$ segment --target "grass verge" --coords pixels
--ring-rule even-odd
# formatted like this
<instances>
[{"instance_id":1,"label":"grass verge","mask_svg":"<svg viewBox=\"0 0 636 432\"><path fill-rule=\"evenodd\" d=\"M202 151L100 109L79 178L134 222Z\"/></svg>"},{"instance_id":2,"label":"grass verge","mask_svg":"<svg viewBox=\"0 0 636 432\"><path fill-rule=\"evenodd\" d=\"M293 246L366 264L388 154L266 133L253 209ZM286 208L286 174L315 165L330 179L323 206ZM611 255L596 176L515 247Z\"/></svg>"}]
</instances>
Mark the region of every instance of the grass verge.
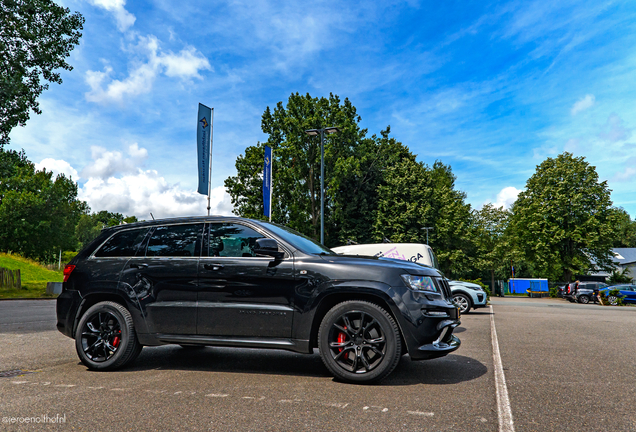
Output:
<instances>
[{"instance_id":1,"label":"grass verge","mask_svg":"<svg viewBox=\"0 0 636 432\"><path fill-rule=\"evenodd\" d=\"M0 267L6 268L12 270L18 269L21 271L22 289L4 289L0 288L0 299L21 298L55 298L56 296L46 294L46 286L47 282L63 282L63 271L56 271L50 270L37 262L17 255L0 253Z\"/></svg>"}]
</instances>

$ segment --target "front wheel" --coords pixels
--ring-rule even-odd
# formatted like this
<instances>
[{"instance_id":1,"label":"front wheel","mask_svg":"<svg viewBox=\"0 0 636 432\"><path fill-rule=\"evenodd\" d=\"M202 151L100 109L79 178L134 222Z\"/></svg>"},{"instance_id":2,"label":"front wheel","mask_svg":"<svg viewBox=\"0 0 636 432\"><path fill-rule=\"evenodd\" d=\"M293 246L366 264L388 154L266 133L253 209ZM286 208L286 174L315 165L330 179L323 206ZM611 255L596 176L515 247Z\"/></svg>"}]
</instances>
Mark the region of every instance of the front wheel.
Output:
<instances>
[{"instance_id":1,"label":"front wheel","mask_svg":"<svg viewBox=\"0 0 636 432\"><path fill-rule=\"evenodd\" d=\"M471 302L469 298L465 295L463 294L457 294L453 295L453 300L458 307L459 307L460 313L461 314L465 314L469 312L471 307Z\"/></svg>"},{"instance_id":2,"label":"front wheel","mask_svg":"<svg viewBox=\"0 0 636 432\"><path fill-rule=\"evenodd\" d=\"M112 370L120 368L133 361L140 354L142 347L137 340L131 314L125 307L117 303L109 301L105 301L96 304L91 307L82 315L75 334L76 350L82 363L92 370Z\"/></svg>"},{"instance_id":3,"label":"front wheel","mask_svg":"<svg viewBox=\"0 0 636 432\"><path fill-rule=\"evenodd\" d=\"M580 295L578 299L579 303L586 304L588 304L590 302L590 298L586 295Z\"/></svg>"},{"instance_id":4,"label":"front wheel","mask_svg":"<svg viewBox=\"0 0 636 432\"><path fill-rule=\"evenodd\" d=\"M319 350L322 361L335 377L343 381L355 383L367 383L380 380L390 374L398 364L402 353L402 344L398 326L392 316L378 305L363 301L347 301L334 306L324 317L319 328L318 339Z\"/></svg>"},{"instance_id":5,"label":"front wheel","mask_svg":"<svg viewBox=\"0 0 636 432\"><path fill-rule=\"evenodd\" d=\"M608 302L612 305L614 306L618 304L618 300L617 296L611 295L607 297Z\"/></svg>"}]
</instances>

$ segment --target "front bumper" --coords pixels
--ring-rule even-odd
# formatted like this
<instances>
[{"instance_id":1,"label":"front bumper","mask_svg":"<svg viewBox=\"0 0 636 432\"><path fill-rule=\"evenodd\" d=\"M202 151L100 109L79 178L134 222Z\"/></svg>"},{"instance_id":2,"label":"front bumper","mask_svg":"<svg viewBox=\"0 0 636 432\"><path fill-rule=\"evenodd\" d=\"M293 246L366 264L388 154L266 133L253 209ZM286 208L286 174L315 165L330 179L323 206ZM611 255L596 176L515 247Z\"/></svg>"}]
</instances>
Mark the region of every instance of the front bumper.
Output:
<instances>
[{"instance_id":1,"label":"front bumper","mask_svg":"<svg viewBox=\"0 0 636 432\"><path fill-rule=\"evenodd\" d=\"M473 295L473 309L482 308L487 306L487 296L485 292L478 292L474 294Z\"/></svg>"},{"instance_id":2,"label":"front bumper","mask_svg":"<svg viewBox=\"0 0 636 432\"><path fill-rule=\"evenodd\" d=\"M444 356L458 349L461 344L460 340L455 336L451 332L445 341L438 341L418 347L416 352L410 354L411 360L421 360L432 359Z\"/></svg>"}]
</instances>

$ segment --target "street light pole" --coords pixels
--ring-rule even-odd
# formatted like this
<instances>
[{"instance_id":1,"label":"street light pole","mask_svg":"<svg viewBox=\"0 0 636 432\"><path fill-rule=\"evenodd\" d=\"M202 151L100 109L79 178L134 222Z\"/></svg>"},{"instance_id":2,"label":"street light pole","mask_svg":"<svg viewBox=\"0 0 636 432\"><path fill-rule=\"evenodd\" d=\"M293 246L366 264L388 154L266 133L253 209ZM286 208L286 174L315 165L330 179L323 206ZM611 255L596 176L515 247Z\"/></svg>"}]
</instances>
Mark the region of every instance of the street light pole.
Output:
<instances>
[{"instance_id":1,"label":"street light pole","mask_svg":"<svg viewBox=\"0 0 636 432\"><path fill-rule=\"evenodd\" d=\"M311 136L315 136L320 135L321 161L320 187L321 189L321 206L320 215L321 219L320 236L320 241L324 246L324 133L332 134L340 131L337 127L327 127L323 128L306 130L305 133Z\"/></svg>"},{"instance_id":2,"label":"street light pole","mask_svg":"<svg viewBox=\"0 0 636 432\"><path fill-rule=\"evenodd\" d=\"M420 229L425 230L426 230L426 243L428 246L429 241L428 236L429 230L433 230L433 227L423 227Z\"/></svg>"},{"instance_id":3,"label":"street light pole","mask_svg":"<svg viewBox=\"0 0 636 432\"><path fill-rule=\"evenodd\" d=\"M320 136L321 158L321 173L320 177L321 197L321 210L320 214L321 216L320 239L321 244L324 245L324 128L320 130Z\"/></svg>"}]
</instances>

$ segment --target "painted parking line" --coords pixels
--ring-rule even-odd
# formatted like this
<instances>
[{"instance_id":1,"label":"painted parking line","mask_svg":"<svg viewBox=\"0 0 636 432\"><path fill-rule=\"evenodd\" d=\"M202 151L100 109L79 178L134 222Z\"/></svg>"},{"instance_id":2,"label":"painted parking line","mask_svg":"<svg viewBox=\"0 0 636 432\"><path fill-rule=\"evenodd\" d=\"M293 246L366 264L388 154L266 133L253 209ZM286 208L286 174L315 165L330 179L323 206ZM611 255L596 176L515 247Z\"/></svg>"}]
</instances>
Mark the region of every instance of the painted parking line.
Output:
<instances>
[{"instance_id":1,"label":"painted parking line","mask_svg":"<svg viewBox=\"0 0 636 432\"><path fill-rule=\"evenodd\" d=\"M491 313L490 317L492 346L493 354L497 405L498 411L499 432L514 432L514 425L508 393L498 342L494 319L494 311L492 305L490 305Z\"/></svg>"}]
</instances>

